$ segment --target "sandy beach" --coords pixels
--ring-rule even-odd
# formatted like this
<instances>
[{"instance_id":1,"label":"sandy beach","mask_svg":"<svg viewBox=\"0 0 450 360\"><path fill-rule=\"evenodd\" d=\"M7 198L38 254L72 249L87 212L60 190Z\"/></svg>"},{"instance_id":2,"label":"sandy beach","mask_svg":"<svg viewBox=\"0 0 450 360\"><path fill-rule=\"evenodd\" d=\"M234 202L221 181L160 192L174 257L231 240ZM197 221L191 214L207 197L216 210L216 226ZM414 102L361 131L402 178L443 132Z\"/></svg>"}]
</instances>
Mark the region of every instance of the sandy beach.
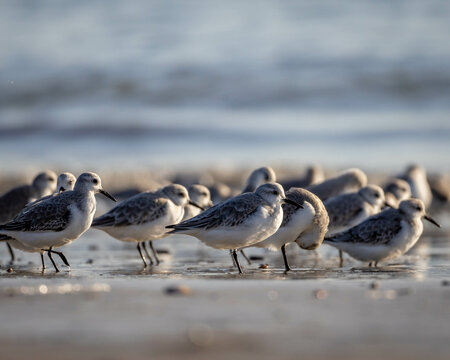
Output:
<instances>
[{"instance_id":1,"label":"sandy beach","mask_svg":"<svg viewBox=\"0 0 450 360\"><path fill-rule=\"evenodd\" d=\"M338 268L335 250L323 245L318 257L289 246L290 260L295 270L288 274L284 273L280 254L251 248L247 252L258 259L251 265L245 265L245 274L239 275L232 267L228 253L207 248L194 239L182 235L158 242L156 247L163 252L161 265L144 270L134 247L127 246L98 231L91 230L67 249L66 254L73 268L69 271L64 266L58 275L50 267L41 275L38 254L20 254L18 264L12 273L7 272L5 264L0 271L0 341L3 359L45 358L66 359L88 358L93 359L208 359L213 358L274 359L325 359L331 357L338 359L377 359L381 358L420 359L432 355L433 359L446 359L450 350L449 342L450 276L448 262L450 255L447 238L424 238L413 251L389 265L373 270L347 257L344 268ZM2 247L0 254L3 264L7 258L6 247ZM259 269L260 264L270 264L267 270Z\"/></svg>"}]
</instances>

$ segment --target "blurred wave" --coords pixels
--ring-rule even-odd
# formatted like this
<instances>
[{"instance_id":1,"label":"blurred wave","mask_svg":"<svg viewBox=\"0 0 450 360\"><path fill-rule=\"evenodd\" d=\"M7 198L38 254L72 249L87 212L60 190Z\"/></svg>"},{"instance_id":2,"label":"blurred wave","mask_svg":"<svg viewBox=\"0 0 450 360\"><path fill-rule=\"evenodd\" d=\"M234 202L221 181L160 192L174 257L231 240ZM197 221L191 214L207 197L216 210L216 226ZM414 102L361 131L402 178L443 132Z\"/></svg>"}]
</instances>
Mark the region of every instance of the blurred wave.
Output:
<instances>
[{"instance_id":1,"label":"blurred wave","mask_svg":"<svg viewBox=\"0 0 450 360\"><path fill-rule=\"evenodd\" d=\"M450 21L450 3L444 0L379 2L375 0L350 1L343 3L332 1L217 1L213 0L106 2L81 0L76 2L43 0L38 3L22 1L0 2L0 151L14 158L0 158L2 167L28 164L38 148L43 162L59 160L55 154L62 145L83 146L101 153L110 163L117 160L120 153L152 163L146 154L162 148L167 163L187 163L178 161L175 152L180 150L196 164L215 163L219 158L225 161L256 162L258 153L275 161L292 161L296 153L302 153L301 161L335 162L338 166L353 162L373 167L387 161L391 166L417 159L433 167L449 167L440 154L450 153L448 120L450 113ZM70 154L73 161L89 161L82 150Z\"/></svg>"}]
</instances>

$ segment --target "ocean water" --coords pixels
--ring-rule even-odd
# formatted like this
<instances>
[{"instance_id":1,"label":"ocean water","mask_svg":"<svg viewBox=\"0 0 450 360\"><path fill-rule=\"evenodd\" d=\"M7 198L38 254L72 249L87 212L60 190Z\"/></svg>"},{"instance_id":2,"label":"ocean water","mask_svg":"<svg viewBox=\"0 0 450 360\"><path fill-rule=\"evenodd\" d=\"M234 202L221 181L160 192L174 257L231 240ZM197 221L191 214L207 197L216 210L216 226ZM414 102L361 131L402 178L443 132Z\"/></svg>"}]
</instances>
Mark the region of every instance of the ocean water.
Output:
<instances>
[{"instance_id":1,"label":"ocean water","mask_svg":"<svg viewBox=\"0 0 450 360\"><path fill-rule=\"evenodd\" d=\"M269 164L298 166L314 162L333 167L357 166L394 171L410 162L419 162L432 171L450 170L450 2L437 0L380 2L375 0L339 2L331 1L220 1L208 0L186 1L4 1L0 2L0 169L12 171L53 166L75 169L110 167L134 168L138 166L180 168L194 168Z\"/></svg>"}]
</instances>

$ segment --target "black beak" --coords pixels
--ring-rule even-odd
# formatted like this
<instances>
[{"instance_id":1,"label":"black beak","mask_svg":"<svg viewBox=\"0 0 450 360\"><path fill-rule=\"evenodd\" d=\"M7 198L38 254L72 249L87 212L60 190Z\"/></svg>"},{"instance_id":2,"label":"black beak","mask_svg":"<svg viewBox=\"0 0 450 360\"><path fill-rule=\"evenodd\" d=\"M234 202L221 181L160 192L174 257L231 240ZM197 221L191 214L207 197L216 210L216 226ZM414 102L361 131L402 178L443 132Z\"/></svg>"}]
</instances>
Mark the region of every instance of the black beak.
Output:
<instances>
[{"instance_id":1,"label":"black beak","mask_svg":"<svg viewBox=\"0 0 450 360\"><path fill-rule=\"evenodd\" d=\"M283 198L285 199L282 199L285 203L290 204L298 208L299 208L303 209L304 207L303 205L299 204L296 202L288 198Z\"/></svg>"},{"instance_id":2,"label":"black beak","mask_svg":"<svg viewBox=\"0 0 450 360\"><path fill-rule=\"evenodd\" d=\"M102 189L101 189L98 191L102 194L115 202L117 202L117 201L114 197L104 190Z\"/></svg>"},{"instance_id":3,"label":"black beak","mask_svg":"<svg viewBox=\"0 0 450 360\"><path fill-rule=\"evenodd\" d=\"M429 216L428 215L424 215L424 218L436 226L440 228L441 226L433 219Z\"/></svg>"},{"instance_id":4,"label":"black beak","mask_svg":"<svg viewBox=\"0 0 450 360\"><path fill-rule=\"evenodd\" d=\"M386 207L393 208L393 206L386 201L384 203L385 208Z\"/></svg>"},{"instance_id":5,"label":"black beak","mask_svg":"<svg viewBox=\"0 0 450 360\"><path fill-rule=\"evenodd\" d=\"M188 204L196 207L202 210L202 211L206 210L204 208L191 200L189 200Z\"/></svg>"},{"instance_id":6,"label":"black beak","mask_svg":"<svg viewBox=\"0 0 450 360\"><path fill-rule=\"evenodd\" d=\"M59 189L59 191L60 193L65 191L65 188L61 186Z\"/></svg>"}]
</instances>

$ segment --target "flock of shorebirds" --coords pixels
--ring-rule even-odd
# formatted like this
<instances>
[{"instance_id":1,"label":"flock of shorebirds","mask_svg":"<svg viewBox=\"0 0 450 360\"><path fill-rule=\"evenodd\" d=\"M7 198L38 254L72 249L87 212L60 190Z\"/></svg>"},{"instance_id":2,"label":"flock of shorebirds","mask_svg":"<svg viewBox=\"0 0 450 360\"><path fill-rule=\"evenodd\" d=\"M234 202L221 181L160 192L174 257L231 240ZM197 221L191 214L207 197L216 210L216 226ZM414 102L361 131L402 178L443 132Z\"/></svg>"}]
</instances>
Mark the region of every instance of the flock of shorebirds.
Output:
<instances>
[{"instance_id":1,"label":"flock of shorebirds","mask_svg":"<svg viewBox=\"0 0 450 360\"><path fill-rule=\"evenodd\" d=\"M62 173L57 177L51 170L38 174L30 185L15 187L0 197L0 241L5 242L11 253L11 265L14 260L14 249L41 254L42 270L46 268L43 254L47 254L57 272L58 267L52 255L57 254L64 264L70 266L62 251L56 250L76 240L92 226L123 242L135 242L145 268L149 259L150 265L159 264L158 255L153 246L153 241L174 234L186 234L197 238L210 247L230 251L235 267L242 273L238 252L245 256L243 249L253 247L281 250L286 271L291 270L286 255L286 244L295 243L302 249L315 251L323 242L340 250L340 265L342 266L342 251L356 259L376 266L381 261L389 260L404 254L417 242L423 231L423 218L440 227L426 212L432 204L433 196L425 170L418 166L410 166L401 177L393 178L383 187L367 183L367 175L359 169L349 169L333 177L318 182L312 179L314 168L306 178L277 183L275 172L269 167L262 167L252 172L242 193L212 205L210 188L195 183L188 188L178 184L172 184L153 191L144 191L125 199L104 214L95 218L97 192L113 201L117 200L102 188L100 176L90 171L77 177L70 173ZM152 252L154 259L150 256L146 243Z\"/></svg>"}]
</instances>

